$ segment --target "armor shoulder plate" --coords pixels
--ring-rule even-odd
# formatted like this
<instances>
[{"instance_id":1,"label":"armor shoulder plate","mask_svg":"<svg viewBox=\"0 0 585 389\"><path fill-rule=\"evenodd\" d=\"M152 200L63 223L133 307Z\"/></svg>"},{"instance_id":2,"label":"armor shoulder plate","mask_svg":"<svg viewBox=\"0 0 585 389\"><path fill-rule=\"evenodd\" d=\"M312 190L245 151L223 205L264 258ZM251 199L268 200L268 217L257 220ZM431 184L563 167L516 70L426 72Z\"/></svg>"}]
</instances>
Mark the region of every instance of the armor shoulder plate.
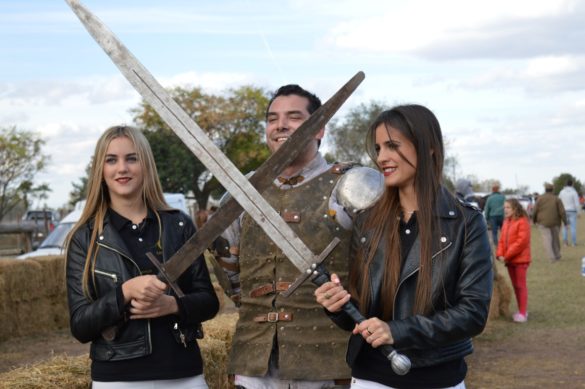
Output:
<instances>
[{"instance_id":1,"label":"armor shoulder plate","mask_svg":"<svg viewBox=\"0 0 585 389\"><path fill-rule=\"evenodd\" d=\"M336 194L337 200L347 211L355 214L368 208L375 204L382 195L385 189L383 175L378 171L368 167L360 166L356 166L345 172L343 176L339 181L336 187Z\"/></svg>"}]
</instances>

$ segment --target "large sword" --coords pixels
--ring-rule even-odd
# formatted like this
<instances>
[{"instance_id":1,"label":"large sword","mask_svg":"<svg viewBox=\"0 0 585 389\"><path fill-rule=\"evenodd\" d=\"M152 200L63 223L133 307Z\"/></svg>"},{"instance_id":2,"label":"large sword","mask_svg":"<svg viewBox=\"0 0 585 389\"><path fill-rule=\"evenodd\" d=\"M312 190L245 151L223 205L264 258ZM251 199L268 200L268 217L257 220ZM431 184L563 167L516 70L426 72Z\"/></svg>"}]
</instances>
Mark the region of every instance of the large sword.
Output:
<instances>
[{"instance_id":1,"label":"large sword","mask_svg":"<svg viewBox=\"0 0 585 389\"><path fill-rule=\"evenodd\" d=\"M90 34L104 50L126 78L167 124L230 193L240 205L255 221L298 269L308 274L312 273L311 268L321 262L336 244L335 240L331 242L320 256L314 255L311 251L253 186L189 116L172 98L150 73L100 20L76 0L66 0Z\"/></svg>"},{"instance_id":2,"label":"large sword","mask_svg":"<svg viewBox=\"0 0 585 389\"><path fill-rule=\"evenodd\" d=\"M342 87L339 91L317 110L288 138L286 142L263 163L250 178L249 182L255 187L258 192L262 192L272 185L273 181L314 138L316 134L330 119L343 103L359 85L364 78L364 74L360 71ZM212 244L215 238L225 231L234 220L242 213L243 209L234 198L230 197L198 231L169 259L164 263L159 265L159 279L170 284L177 293L178 286L174 283L178 278L192 263L202 253Z\"/></svg>"}]
</instances>

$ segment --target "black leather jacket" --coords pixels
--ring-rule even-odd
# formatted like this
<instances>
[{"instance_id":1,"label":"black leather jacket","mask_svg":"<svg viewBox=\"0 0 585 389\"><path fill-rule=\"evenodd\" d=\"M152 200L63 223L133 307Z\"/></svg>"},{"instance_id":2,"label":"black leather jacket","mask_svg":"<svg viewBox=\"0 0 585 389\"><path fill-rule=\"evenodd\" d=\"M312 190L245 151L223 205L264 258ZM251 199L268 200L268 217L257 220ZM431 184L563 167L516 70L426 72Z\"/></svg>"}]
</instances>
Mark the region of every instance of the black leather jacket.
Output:
<instances>
[{"instance_id":1,"label":"black leather jacket","mask_svg":"<svg viewBox=\"0 0 585 389\"><path fill-rule=\"evenodd\" d=\"M418 237L402 267L395 303L393 318L389 323L395 348L409 357L414 367L430 366L456 359L470 354L473 350L470 338L480 333L486 325L491 296L493 279L491 253L485 220L479 210L456 199L443 188L439 197L437 211L440 221L440 228L435 233L433 244L432 300L434 311L428 315L411 315L415 292L419 263L420 242ZM381 243L370 269L373 307L378 305L383 270L383 243ZM357 249L358 245L368 244L369 233L360 229L367 214L361 214L356 221L352 242L353 251ZM365 342L361 335L352 335L348 344L347 360L351 367ZM356 325L343 313L331 315L333 321L345 330L351 330Z\"/></svg>"},{"instance_id":2,"label":"black leather jacket","mask_svg":"<svg viewBox=\"0 0 585 389\"><path fill-rule=\"evenodd\" d=\"M67 252L67 266L66 273L71 333L82 343L91 342L90 357L95 360L119 360L135 358L150 354L152 350L149 320L127 320L126 309L118 304L117 289L123 282L140 274L139 268L132 259L118 233L105 215L103 233L97 237L98 250L95 267L89 287L95 301L89 301L83 293L82 286L82 278L86 255L93 227L93 220L75 232ZM215 316L219 308L219 302L212 286L204 259L200 257L177 281L185 294L184 298L178 299L179 311L177 318L178 326L186 332L194 332L200 323ZM168 260L195 231L192 221L188 216L179 211L159 211L162 227L163 262ZM103 335L115 328L115 338L107 341Z\"/></svg>"}]
</instances>

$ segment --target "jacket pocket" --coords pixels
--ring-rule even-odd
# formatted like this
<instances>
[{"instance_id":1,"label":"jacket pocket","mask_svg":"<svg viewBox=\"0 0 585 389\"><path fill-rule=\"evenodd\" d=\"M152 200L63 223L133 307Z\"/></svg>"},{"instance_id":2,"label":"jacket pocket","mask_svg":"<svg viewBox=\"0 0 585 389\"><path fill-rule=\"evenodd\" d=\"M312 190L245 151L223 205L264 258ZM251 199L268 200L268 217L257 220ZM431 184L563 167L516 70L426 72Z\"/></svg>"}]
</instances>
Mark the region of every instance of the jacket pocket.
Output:
<instances>
[{"instance_id":1,"label":"jacket pocket","mask_svg":"<svg viewBox=\"0 0 585 389\"><path fill-rule=\"evenodd\" d=\"M111 280L114 284L118 284L119 279L120 281L120 276L117 274L113 272L100 270L96 268L94 271L95 275L103 278Z\"/></svg>"}]
</instances>

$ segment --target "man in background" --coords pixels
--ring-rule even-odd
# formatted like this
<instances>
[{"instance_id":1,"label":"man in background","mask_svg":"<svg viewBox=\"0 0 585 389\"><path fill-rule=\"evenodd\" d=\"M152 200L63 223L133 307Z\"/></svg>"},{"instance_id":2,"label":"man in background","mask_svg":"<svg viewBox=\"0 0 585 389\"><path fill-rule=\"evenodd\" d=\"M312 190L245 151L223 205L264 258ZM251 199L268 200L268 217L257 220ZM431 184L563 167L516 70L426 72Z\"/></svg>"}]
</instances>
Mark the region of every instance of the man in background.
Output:
<instances>
[{"instance_id":1,"label":"man in background","mask_svg":"<svg viewBox=\"0 0 585 389\"><path fill-rule=\"evenodd\" d=\"M567 222L562 231L564 245L569 245L568 237L569 229L571 234L572 246L576 246L576 225L578 213L580 207L579 196L577 192L574 188L572 179L568 178L566 185L559 193L559 198L562 202L565 209Z\"/></svg>"},{"instance_id":2,"label":"man in background","mask_svg":"<svg viewBox=\"0 0 585 389\"><path fill-rule=\"evenodd\" d=\"M485 205L484 212L486 219L490 226L492 233L492 237L493 243L497 248L498 242L498 233L502 226L504 217L504 211L503 209L505 200L505 196L499 192L500 188L499 184L494 184L492 187L492 193L488 197Z\"/></svg>"},{"instance_id":3,"label":"man in background","mask_svg":"<svg viewBox=\"0 0 585 389\"><path fill-rule=\"evenodd\" d=\"M539 196L534 208L532 217L535 224L537 224L542 236L542 241L551 261L555 262L561 259L559 231L562 222L567 224L567 220L565 210L563 204L559 198L553 194L553 185L549 183L545 183L545 193Z\"/></svg>"}]
</instances>

